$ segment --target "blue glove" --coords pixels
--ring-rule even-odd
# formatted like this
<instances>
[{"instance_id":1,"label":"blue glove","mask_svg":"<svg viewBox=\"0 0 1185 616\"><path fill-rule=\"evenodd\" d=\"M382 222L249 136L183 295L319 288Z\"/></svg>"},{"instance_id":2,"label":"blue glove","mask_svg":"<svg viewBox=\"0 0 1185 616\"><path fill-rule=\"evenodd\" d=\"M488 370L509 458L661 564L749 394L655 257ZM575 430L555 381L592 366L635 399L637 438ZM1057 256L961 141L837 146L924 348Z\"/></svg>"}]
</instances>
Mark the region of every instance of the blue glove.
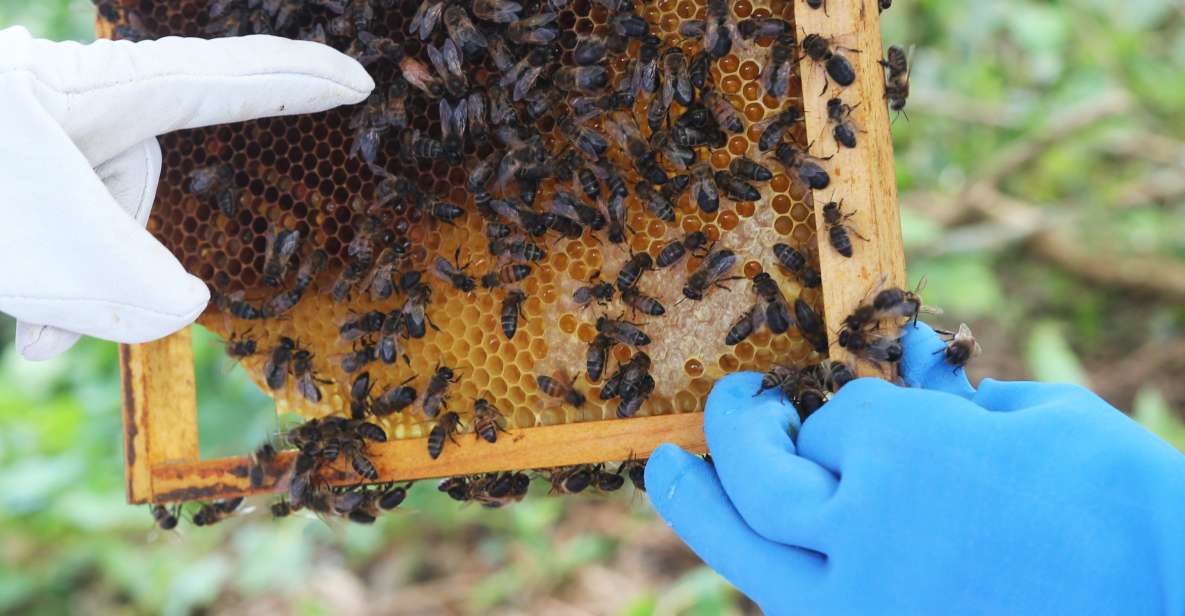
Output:
<instances>
[{"instance_id":1,"label":"blue glove","mask_svg":"<svg viewBox=\"0 0 1185 616\"><path fill-rule=\"evenodd\" d=\"M655 451L647 466L645 479L654 507L698 555L771 614L1185 614L1185 457L1087 390L1076 386L985 380L977 392L935 352L944 345L928 327L920 325L907 332L902 370L908 389L870 378L852 381L799 428L795 410L773 390L756 397L760 374L736 374L721 380L708 397L704 426L713 464L668 444Z\"/></svg>"}]
</instances>

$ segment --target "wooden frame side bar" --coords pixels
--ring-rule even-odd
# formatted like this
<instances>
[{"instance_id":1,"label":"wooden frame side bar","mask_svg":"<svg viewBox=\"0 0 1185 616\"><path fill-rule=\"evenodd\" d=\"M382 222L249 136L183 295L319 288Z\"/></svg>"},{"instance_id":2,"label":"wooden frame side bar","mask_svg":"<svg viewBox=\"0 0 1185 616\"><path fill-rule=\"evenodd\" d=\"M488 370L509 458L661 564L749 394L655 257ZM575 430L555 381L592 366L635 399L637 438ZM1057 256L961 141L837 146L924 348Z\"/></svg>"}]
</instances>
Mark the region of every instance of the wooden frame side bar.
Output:
<instances>
[{"instance_id":1,"label":"wooden frame side bar","mask_svg":"<svg viewBox=\"0 0 1185 616\"><path fill-rule=\"evenodd\" d=\"M369 453L383 483L489 472L574 465L648 457L659 444L669 442L695 453L707 452L701 413L682 414L569 424L513 430L500 435L496 443L488 443L469 433L459 434L456 443L446 442L442 456L434 461L428 456L426 438L397 440L369 446ZM173 502L218 499L285 490L294 452L284 452L266 470L266 477L259 489L252 490L248 476L250 460L243 456L215 460L166 463L152 466L153 502ZM334 468L321 477L331 484L356 485L360 478L341 461Z\"/></svg>"},{"instance_id":2,"label":"wooden frame side bar","mask_svg":"<svg viewBox=\"0 0 1185 616\"><path fill-rule=\"evenodd\" d=\"M841 361L851 357L836 341L838 326L882 278L889 287L905 285L904 252L897 198L896 175L888 109L884 102L884 68L878 63L882 57L879 8L875 0L830 1L827 11L809 8L804 0L796 0L795 13L799 42L809 34L819 34L831 42L832 50L844 55L855 68L856 81L845 89L830 81L822 64L804 56L799 64L804 100L804 110L808 139L814 139L810 154L830 160L825 164L831 175L831 186L814 194L820 266L823 277L825 323L832 324L830 357ZM828 229L822 215L823 204L843 199L843 211L854 214L846 223L868 241L852 235L853 257L845 258L830 247ZM842 148L832 139L826 104L827 99L837 96L854 108L850 120L858 130L856 148ZM865 376L886 376L865 363L857 363L857 370Z\"/></svg>"}]
</instances>

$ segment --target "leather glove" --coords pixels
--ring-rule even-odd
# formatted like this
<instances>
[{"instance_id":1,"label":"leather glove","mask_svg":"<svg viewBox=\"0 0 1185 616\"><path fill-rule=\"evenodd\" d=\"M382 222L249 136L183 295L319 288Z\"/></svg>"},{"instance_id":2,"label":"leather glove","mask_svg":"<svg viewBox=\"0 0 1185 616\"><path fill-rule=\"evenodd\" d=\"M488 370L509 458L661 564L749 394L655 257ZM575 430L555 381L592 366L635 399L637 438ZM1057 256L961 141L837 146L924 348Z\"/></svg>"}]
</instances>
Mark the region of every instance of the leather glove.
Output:
<instances>
[{"instance_id":1,"label":"leather glove","mask_svg":"<svg viewBox=\"0 0 1185 616\"><path fill-rule=\"evenodd\" d=\"M658 449L647 464L645 480L655 508L698 555L771 614L1185 614L1185 456L1088 391L1076 386L985 380L977 392L941 358L943 344L927 326L909 330L902 372L909 389L873 379L853 380L799 428L795 411L773 391L754 397L761 376L737 373L718 382L706 403L705 430L713 464L668 444Z\"/></svg>"},{"instance_id":2,"label":"leather glove","mask_svg":"<svg viewBox=\"0 0 1185 616\"><path fill-rule=\"evenodd\" d=\"M151 209L161 168L161 154L155 136L171 131L270 116L310 113L365 100L375 83L356 61L324 45L265 36L205 40L173 37L137 43L103 40L88 45L35 40L23 27L0 30L0 217L0 310L18 318L17 347L28 359L45 359L68 349L81 334L127 343L151 341L192 323L205 307L210 295L203 282L185 272L178 260L143 229Z\"/></svg>"}]
</instances>

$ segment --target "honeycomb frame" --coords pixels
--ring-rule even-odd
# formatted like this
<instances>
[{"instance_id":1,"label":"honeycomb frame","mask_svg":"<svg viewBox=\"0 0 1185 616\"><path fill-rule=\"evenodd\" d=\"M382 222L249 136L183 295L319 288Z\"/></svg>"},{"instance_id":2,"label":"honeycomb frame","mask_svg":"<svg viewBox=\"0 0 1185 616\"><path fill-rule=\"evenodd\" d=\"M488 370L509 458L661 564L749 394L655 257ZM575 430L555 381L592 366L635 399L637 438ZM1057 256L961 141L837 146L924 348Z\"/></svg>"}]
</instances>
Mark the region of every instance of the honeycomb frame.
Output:
<instances>
[{"instance_id":1,"label":"honeycomb frame","mask_svg":"<svg viewBox=\"0 0 1185 616\"><path fill-rule=\"evenodd\" d=\"M656 410L630 419L574 423L541 421L539 427L518 426L493 445L468 446L468 438L441 460L430 460L425 453L423 426L395 429L396 439L379 447L374 459L383 481L607 461L646 456L660 442L673 442L693 451L705 451L698 409L714 378L727 371L759 368L774 359L768 355L757 361L741 361L693 378L695 404L674 403L681 391L673 392ZM196 406L188 332L183 332L157 342L121 348L125 393L124 415L129 501L158 502L229 497L250 492L246 479L248 461L244 457L202 461L197 454ZM861 101L854 119L864 129L862 147L835 153L829 165L833 188L850 203L860 203L853 221L870 240L852 259L841 259L828 250L818 250L819 266L824 282L819 299L828 323L838 322L880 278L899 283L903 278L903 261L887 115L877 53L856 53L858 81L846 90L849 104ZM852 49L880 49L879 23L875 12L861 12L857 2L830 0L827 16L800 3L792 8L799 28L839 39ZM828 126L824 98L806 95L802 102L807 122L798 139L818 134ZM180 170L168 157L171 136L165 137L166 175L162 180L161 203L184 199L168 190L181 184ZM799 65L802 92L822 91L827 77L809 58ZM793 187L775 180L762 189L775 219L789 213L793 205L778 206L777 197ZM797 195L810 209L799 215L801 223L814 224L811 235L825 233L820 216L814 216L811 194ZM754 79L752 62L738 61L732 69L739 79ZM329 480L354 484L357 477L342 467ZM690 2L659 1L657 10L678 11ZM231 333L208 313L201 322L224 334ZM752 2L733 3L738 16L754 10ZM636 250L657 251L658 239L632 246ZM282 477L268 477L260 491L275 490ZM295 406L286 391L277 396L278 407ZM309 189L337 195L341 187L318 185ZM832 155L823 144L815 143L811 153L823 157ZM680 214L692 213L686 193L679 202ZM447 253L447 235L431 249ZM768 247L772 240L767 236L756 239L758 245ZM831 355L838 357L844 352L832 342ZM745 81L724 91L741 91ZM569 295L572 288L564 288L555 297ZM703 3L693 3L696 12L703 13ZM230 131L224 127L212 127L204 131ZM472 399L474 392L462 392L462 397ZM303 118L290 120L299 128ZM585 246L584 255L598 247Z\"/></svg>"}]
</instances>

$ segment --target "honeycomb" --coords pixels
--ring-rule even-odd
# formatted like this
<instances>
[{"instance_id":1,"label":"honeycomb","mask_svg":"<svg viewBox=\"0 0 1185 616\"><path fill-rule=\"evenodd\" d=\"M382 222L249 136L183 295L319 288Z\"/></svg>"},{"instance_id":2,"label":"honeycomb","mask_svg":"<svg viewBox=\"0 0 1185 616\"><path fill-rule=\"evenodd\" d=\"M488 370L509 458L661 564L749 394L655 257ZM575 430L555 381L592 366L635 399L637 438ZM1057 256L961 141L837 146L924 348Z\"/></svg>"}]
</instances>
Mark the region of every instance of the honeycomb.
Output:
<instances>
[{"instance_id":1,"label":"honeycomb","mask_svg":"<svg viewBox=\"0 0 1185 616\"><path fill-rule=\"evenodd\" d=\"M822 315L821 289L806 289L776 265L771 246L787 242L807 254L817 270L815 224L809 189L758 150L759 122L802 100L796 74L787 98L766 97L759 78L772 41L736 41L731 54L711 63L710 82L740 111L745 131L729 135L723 148L696 147L698 158L720 171L741 155L766 163L775 174L769 182L755 183L762 197L756 202L734 202L721 194L719 211L704 214L685 190L676 201L676 222L667 224L646 210L632 188L639 177L610 137L609 155L629 185L627 243L608 243L603 232L558 240L550 233L538 243L548 254L521 283L464 294L430 273L437 255L470 263L466 271L476 279L500 265L488 252L483 220L465 186L470 168L495 151L493 141L466 137L462 162L402 158L395 130L381 138L375 165L413 179L425 193L463 207L466 213L449 225L433 219L420 207L396 203L386 224L413 247L401 270L420 270L433 293L426 312L437 327L422 338L400 339L409 362L367 364L375 395L410 378L420 397L413 406L380 420L391 439L425 437L433 425L418 406L437 367L452 367L459 379L448 388L447 409L459 412L467 432L472 429L474 401L485 396L505 414L508 429L615 418L618 400L601 401L598 395L606 377L591 382L584 370L587 346L596 334L595 319L604 315L638 321L654 341L647 346L655 388L636 416L699 412L714 380L729 372L768 369L774 362L801 364L819 359L796 329L774 336L766 328L731 348L723 343L728 329L755 301L748 279L710 290L702 301L679 301L683 284L702 259L685 258L673 268L645 273L638 288L664 303L664 317L632 317L616 297L608 307L575 305L572 293L598 271L610 282L633 251L657 256L664 244L694 230L740 257L733 274L750 277L768 270L791 302L799 296ZM241 362L263 391L266 357L284 335L311 352L324 397L312 405L297 391L294 378L273 394L279 411L310 417L349 413L352 374L345 374L337 364L353 347L338 338L341 323L370 310L390 311L403 305L401 294L379 303L356 291L348 302L334 303L327 293L349 260L347 250L361 221L356 203L375 203L381 179L351 149L357 132L350 126L363 105L312 115L270 119L178 132L161 137L165 168L149 229L218 295L240 294L258 306L279 291L262 284L269 229L299 229L302 241L296 261L318 247L329 255L328 264L293 310L276 319L241 320L211 305L199 323L227 338L256 340L258 351ZM135 27L116 30L116 36L212 36L215 30L206 1L163 2L123 0L105 13ZM704 1L662 0L636 6L665 47L679 45L690 59L702 44L679 35L680 22L705 17ZM575 0L562 4L557 22L564 66L572 63L572 51L581 37L611 32L611 13L599 2ZM375 2L371 32L402 41L406 53L431 66L419 37L404 35L419 2ZM220 163L233 169L235 213L226 216L212 199L188 191L191 172ZM443 135L436 101L412 87L406 103L410 127L439 140ZM587 403L577 409L541 392L535 378L562 370L576 376L576 388L587 395ZM793 23L793 3L782 0L730 2L734 18L778 16ZM526 292L517 336L508 341L499 325L502 301L511 287ZM566 146L557 127L558 110L553 109L534 124L555 156ZM624 53L607 55L612 92L641 45L635 38ZM497 79L497 70L485 56L480 64L466 57L470 87L482 87ZM382 92L400 72L394 62L381 60L368 67ZM297 38L312 25L303 12L279 34ZM559 180L549 178L540 183L537 209L549 202ZM636 100L633 112L647 139L647 94ZM615 345L606 375L631 357L631 348ZM804 148L807 140L800 122L787 137ZM331 35L327 43L345 51L354 39ZM445 28L437 27L428 42L442 45ZM539 3L525 2L524 15L537 13ZM598 117L589 126L606 134ZM672 119L685 109L674 101Z\"/></svg>"}]
</instances>

